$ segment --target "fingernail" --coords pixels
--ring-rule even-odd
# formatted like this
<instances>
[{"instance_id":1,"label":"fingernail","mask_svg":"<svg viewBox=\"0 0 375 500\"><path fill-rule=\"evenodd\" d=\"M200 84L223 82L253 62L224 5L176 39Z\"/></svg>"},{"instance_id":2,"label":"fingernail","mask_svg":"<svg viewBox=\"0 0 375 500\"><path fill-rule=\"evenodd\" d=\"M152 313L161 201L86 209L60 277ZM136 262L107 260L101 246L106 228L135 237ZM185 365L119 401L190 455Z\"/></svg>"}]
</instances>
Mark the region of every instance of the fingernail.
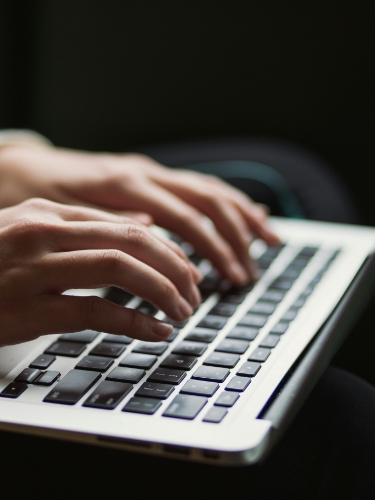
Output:
<instances>
[{"instance_id":1,"label":"fingernail","mask_svg":"<svg viewBox=\"0 0 375 500\"><path fill-rule=\"evenodd\" d=\"M242 266L236 262L233 262L230 266L230 270L234 280L244 284L248 281L248 277L246 272L245 271Z\"/></svg>"},{"instance_id":2,"label":"fingernail","mask_svg":"<svg viewBox=\"0 0 375 500\"><path fill-rule=\"evenodd\" d=\"M192 287L191 302L191 303L193 307L197 307L201 302L201 295L199 290L195 285Z\"/></svg>"},{"instance_id":3,"label":"fingernail","mask_svg":"<svg viewBox=\"0 0 375 500\"><path fill-rule=\"evenodd\" d=\"M253 236L249 233L245 234L244 233L244 238L247 244L250 246L250 245L253 241Z\"/></svg>"},{"instance_id":4,"label":"fingernail","mask_svg":"<svg viewBox=\"0 0 375 500\"><path fill-rule=\"evenodd\" d=\"M181 297L178 306L178 313L179 317L183 320L192 315L193 311L192 307L189 304L183 297Z\"/></svg>"},{"instance_id":5,"label":"fingernail","mask_svg":"<svg viewBox=\"0 0 375 500\"><path fill-rule=\"evenodd\" d=\"M259 271L257 266L255 262L251 260L247 263L247 267L250 278L255 281L256 279L257 281L260 277Z\"/></svg>"},{"instance_id":6,"label":"fingernail","mask_svg":"<svg viewBox=\"0 0 375 500\"><path fill-rule=\"evenodd\" d=\"M168 338L169 336L173 331L173 326L170 324L164 322L158 321L154 323L152 331L157 335L163 338Z\"/></svg>"},{"instance_id":7,"label":"fingernail","mask_svg":"<svg viewBox=\"0 0 375 500\"><path fill-rule=\"evenodd\" d=\"M190 262L190 264L189 262L192 271L195 282L200 282L202 279L202 275L198 269L194 264Z\"/></svg>"}]
</instances>

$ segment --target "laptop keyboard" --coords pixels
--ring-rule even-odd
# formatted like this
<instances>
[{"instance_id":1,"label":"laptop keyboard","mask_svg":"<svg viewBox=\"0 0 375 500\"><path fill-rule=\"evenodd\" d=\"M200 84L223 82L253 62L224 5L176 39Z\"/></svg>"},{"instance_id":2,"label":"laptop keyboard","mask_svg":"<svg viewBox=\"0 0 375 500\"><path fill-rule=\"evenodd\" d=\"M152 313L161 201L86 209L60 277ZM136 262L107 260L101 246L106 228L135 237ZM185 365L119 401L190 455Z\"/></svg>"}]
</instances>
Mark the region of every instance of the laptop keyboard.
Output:
<instances>
[{"instance_id":1,"label":"laptop keyboard","mask_svg":"<svg viewBox=\"0 0 375 500\"><path fill-rule=\"evenodd\" d=\"M291 305L271 328L267 326L318 252L320 248L309 246L299 248L282 245L280 247L265 249L256 259L261 274L260 283L267 277L270 268L277 268L277 274L273 276L258 299L251 301L253 284L234 289L203 261L193 254L193 260L206 270L206 275L200 286L202 304L188 321L177 323L167 318L151 304L118 289L110 289L106 298L121 305L135 308L147 314L154 315L172 324L175 328L167 341L158 343L137 341L128 336L107 334L90 330L62 335L24 369L0 394L4 397L22 400L22 395L31 385L48 386L50 391L42 398L45 403L72 405L81 404L85 407L110 410L120 407L121 411L153 416L159 410L163 417L192 420L197 418L209 423L220 423L250 385L269 358L277 355L277 348L281 338L288 334L288 329L308 300L314 289L339 253L337 249L330 251L324 250L326 257L323 264ZM60 357L72 358L71 368L63 378L53 365ZM209 399L214 401L209 410L203 410ZM278 267L277 261L284 263Z\"/></svg>"}]
</instances>

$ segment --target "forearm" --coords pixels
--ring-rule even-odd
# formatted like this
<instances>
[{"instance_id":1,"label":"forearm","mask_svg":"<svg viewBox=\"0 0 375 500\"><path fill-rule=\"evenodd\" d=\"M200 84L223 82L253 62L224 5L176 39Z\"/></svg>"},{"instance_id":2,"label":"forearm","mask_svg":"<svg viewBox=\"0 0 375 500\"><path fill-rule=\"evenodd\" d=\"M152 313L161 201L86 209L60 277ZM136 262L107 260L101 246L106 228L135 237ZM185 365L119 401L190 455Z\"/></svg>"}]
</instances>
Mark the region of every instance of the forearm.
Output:
<instances>
[{"instance_id":1,"label":"forearm","mask_svg":"<svg viewBox=\"0 0 375 500\"><path fill-rule=\"evenodd\" d=\"M52 146L52 144L47 138L36 132L31 130L25 130L8 129L4 130L0 130L0 208L5 208L21 202L31 197L29 191L26 187L23 181L20 177L23 177L23 173L18 171L8 160L8 153L10 148L22 148L34 150Z\"/></svg>"}]
</instances>

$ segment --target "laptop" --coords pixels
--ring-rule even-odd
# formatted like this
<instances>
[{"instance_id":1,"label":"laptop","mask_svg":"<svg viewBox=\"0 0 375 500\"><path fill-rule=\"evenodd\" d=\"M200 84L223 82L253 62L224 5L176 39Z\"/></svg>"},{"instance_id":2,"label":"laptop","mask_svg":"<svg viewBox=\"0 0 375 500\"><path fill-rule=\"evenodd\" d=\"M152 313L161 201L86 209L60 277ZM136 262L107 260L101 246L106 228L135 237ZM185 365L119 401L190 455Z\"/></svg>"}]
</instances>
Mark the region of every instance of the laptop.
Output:
<instances>
[{"instance_id":1,"label":"laptop","mask_svg":"<svg viewBox=\"0 0 375 500\"><path fill-rule=\"evenodd\" d=\"M219 276L206 260L199 258L189 244L180 242L183 249L199 267L205 277L201 283L202 303L189 320L182 323L172 322L174 330L167 342L153 343L132 340L131 334L119 336L89 330L75 333L45 336L30 342L0 349L0 429L55 438L218 465L244 465L259 462L270 452L312 389L370 297L375 285L375 229L363 227L273 217L270 222L284 244L271 249L256 239L250 250L260 269L261 277L255 284L236 289ZM94 294L163 319L165 315L152 305L118 288L81 290L67 292L84 295Z\"/></svg>"}]
</instances>

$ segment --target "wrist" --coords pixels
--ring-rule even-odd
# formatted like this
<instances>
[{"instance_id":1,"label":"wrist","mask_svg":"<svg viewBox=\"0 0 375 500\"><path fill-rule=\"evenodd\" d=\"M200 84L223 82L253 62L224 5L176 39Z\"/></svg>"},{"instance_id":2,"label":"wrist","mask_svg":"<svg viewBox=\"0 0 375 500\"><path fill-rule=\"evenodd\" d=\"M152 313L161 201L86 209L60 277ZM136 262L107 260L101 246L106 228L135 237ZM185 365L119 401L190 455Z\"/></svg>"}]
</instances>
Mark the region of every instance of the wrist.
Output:
<instances>
[{"instance_id":1,"label":"wrist","mask_svg":"<svg viewBox=\"0 0 375 500\"><path fill-rule=\"evenodd\" d=\"M0 130L0 150L11 146L24 147L35 149L46 147L51 147L52 143L48 139L42 135L34 131L30 130L24 130L11 129L7 130Z\"/></svg>"}]
</instances>

